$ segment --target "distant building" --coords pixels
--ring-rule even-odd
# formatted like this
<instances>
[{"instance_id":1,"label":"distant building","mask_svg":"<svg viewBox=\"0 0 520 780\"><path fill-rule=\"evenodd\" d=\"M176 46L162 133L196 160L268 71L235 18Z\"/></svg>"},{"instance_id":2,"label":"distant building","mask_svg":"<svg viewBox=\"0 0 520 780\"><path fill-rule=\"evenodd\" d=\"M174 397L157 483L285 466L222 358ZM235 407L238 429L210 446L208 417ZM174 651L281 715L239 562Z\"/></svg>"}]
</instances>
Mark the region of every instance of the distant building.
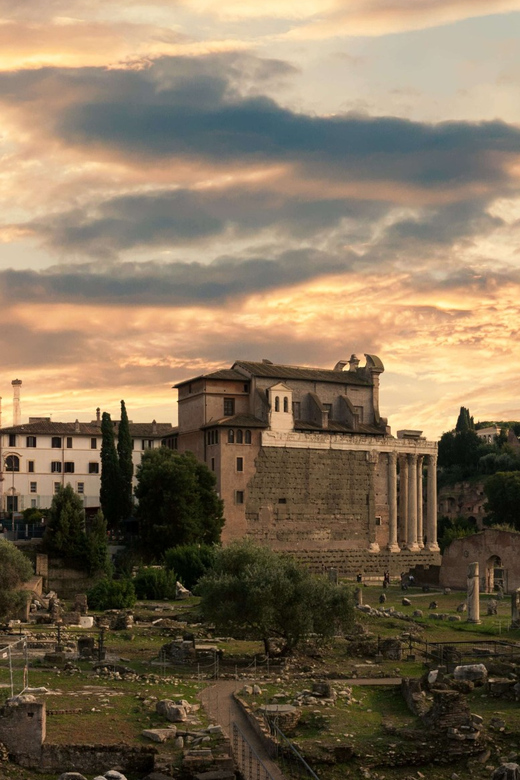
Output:
<instances>
[{"instance_id":1,"label":"distant building","mask_svg":"<svg viewBox=\"0 0 520 780\"><path fill-rule=\"evenodd\" d=\"M29 418L29 422L0 429L0 510L8 514L20 512L27 508L48 508L54 495L60 487L69 484L81 498L86 510L94 511L99 508L100 476L101 422L98 408L96 420L89 422L55 422L48 418ZM160 447L164 437L169 435L173 429L170 423L153 423L129 423L134 449L133 453L134 469L139 464L144 450ZM116 442L119 422L114 422Z\"/></svg>"},{"instance_id":2,"label":"distant building","mask_svg":"<svg viewBox=\"0 0 520 780\"><path fill-rule=\"evenodd\" d=\"M278 365L268 362L236 361L232 367L198 376L177 384L178 393L179 431L168 439L168 447L191 451L216 474L218 492L224 500L226 522L222 537L226 542L246 535L275 549L297 551L311 563L349 568L356 558L362 566L367 556L352 554L364 552L381 555L380 565L386 565L390 552L396 568L404 563L403 551L413 553L414 560L432 561L438 550L436 534L436 477L437 443L424 440L420 431L402 430L393 438L386 420L379 414L379 378L385 367L377 356L367 355L364 367L354 354L349 360L339 361L333 369Z\"/></svg>"},{"instance_id":3,"label":"distant building","mask_svg":"<svg viewBox=\"0 0 520 780\"><path fill-rule=\"evenodd\" d=\"M499 426L490 426L488 427L474 430L479 438L485 443L494 443L500 434L501 430Z\"/></svg>"}]
</instances>

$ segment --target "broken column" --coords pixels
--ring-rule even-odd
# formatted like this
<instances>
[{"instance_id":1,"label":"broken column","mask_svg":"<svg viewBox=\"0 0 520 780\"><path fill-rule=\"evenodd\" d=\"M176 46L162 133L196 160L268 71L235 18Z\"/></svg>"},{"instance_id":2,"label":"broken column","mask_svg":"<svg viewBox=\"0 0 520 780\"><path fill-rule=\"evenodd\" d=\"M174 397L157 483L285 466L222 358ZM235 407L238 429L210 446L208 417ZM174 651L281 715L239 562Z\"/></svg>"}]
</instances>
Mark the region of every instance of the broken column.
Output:
<instances>
[{"instance_id":1,"label":"broken column","mask_svg":"<svg viewBox=\"0 0 520 780\"><path fill-rule=\"evenodd\" d=\"M479 562L473 562L468 565L467 586L467 601L468 613L467 622L476 624L480 623L479 602Z\"/></svg>"},{"instance_id":2,"label":"broken column","mask_svg":"<svg viewBox=\"0 0 520 780\"><path fill-rule=\"evenodd\" d=\"M511 594L511 627L516 628L520 626L520 587Z\"/></svg>"}]
</instances>

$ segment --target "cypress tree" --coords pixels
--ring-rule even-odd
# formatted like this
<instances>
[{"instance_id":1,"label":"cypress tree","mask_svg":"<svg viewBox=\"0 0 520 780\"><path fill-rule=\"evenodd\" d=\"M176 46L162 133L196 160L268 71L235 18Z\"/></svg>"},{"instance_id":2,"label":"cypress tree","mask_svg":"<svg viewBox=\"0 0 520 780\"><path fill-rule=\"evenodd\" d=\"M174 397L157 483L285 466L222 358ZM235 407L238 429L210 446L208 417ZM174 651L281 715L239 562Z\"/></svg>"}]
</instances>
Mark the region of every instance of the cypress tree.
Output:
<instances>
[{"instance_id":1,"label":"cypress tree","mask_svg":"<svg viewBox=\"0 0 520 780\"><path fill-rule=\"evenodd\" d=\"M102 437L101 456L101 478L100 497L101 509L106 520L108 529L113 531L117 528L121 517L121 477L115 442L114 428L109 413L103 411L101 426Z\"/></svg>"},{"instance_id":2,"label":"cypress tree","mask_svg":"<svg viewBox=\"0 0 520 780\"><path fill-rule=\"evenodd\" d=\"M122 519L127 519L132 513L133 508L132 493L132 480L133 472L132 449L132 441L129 428L129 423L124 400L121 400L121 417L119 426L117 450L120 476L121 486L121 515Z\"/></svg>"}]
</instances>

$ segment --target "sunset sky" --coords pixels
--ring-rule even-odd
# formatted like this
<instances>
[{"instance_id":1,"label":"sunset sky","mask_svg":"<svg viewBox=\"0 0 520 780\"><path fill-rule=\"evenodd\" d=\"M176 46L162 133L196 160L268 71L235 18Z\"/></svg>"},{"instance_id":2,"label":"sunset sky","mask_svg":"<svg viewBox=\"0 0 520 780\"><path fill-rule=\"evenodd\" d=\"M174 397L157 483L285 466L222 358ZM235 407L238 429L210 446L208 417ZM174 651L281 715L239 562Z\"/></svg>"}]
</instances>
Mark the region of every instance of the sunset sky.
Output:
<instances>
[{"instance_id":1,"label":"sunset sky","mask_svg":"<svg viewBox=\"0 0 520 780\"><path fill-rule=\"evenodd\" d=\"M176 422L174 383L243 359L331 367L354 352L378 354L387 369L381 379L381 412L393 428L420 428L430 439L453 427L461 404L477 419L520 419L520 0L176 0L0 0L0 295L3 425L12 424L11 379L22 379L22 416L49 415L55 420L93 419L97 405L117 417L121 397L134 421Z\"/></svg>"}]
</instances>

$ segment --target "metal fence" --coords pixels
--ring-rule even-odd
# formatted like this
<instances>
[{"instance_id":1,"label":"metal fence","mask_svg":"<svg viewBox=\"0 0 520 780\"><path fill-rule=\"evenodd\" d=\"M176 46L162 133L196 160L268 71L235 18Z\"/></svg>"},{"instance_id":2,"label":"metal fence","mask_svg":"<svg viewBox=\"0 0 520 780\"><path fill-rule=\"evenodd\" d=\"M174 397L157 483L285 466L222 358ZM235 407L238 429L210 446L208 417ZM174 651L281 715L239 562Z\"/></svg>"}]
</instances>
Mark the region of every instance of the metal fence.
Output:
<instances>
[{"instance_id":1,"label":"metal fence","mask_svg":"<svg viewBox=\"0 0 520 780\"><path fill-rule=\"evenodd\" d=\"M232 751L235 762L245 780L276 780L268 769L236 722L232 722Z\"/></svg>"},{"instance_id":2,"label":"metal fence","mask_svg":"<svg viewBox=\"0 0 520 780\"><path fill-rule=\"evenodd\" d=\"M319 780L318 776L308 764L292 742L288 738L277 725L276 720L270 717L266 717L266 721L270 731L275 741L277 749L276 758L278 764L286 777L297 778L303 780Z\"/></svg>"},{"instance_id":3,"label":"metal fence","mask_svg":"<svg viewBox=\"0 0 520 780\"><path fill-rule=\"evenodd\" d=\"M15 695L22 693L29 685L28 675L29 666L28 661L28 650L26 636L16 639L0 638L0 700L4 700Z\"/></svg>"},{"instance_id":4,"label":"metal fence","mask_svg":"<svg viewBox=\"0 0 520 780\"><path fill-rule=\"evenodd\" d=\"M429 642L410 637L409 650L409 655L421 656L425 661L437 663L447 666L449 671L456 665L481 662L487 659L520 661L520 644L503 640L467 640L444 642Z\"/></svg>"}]
</instances>

